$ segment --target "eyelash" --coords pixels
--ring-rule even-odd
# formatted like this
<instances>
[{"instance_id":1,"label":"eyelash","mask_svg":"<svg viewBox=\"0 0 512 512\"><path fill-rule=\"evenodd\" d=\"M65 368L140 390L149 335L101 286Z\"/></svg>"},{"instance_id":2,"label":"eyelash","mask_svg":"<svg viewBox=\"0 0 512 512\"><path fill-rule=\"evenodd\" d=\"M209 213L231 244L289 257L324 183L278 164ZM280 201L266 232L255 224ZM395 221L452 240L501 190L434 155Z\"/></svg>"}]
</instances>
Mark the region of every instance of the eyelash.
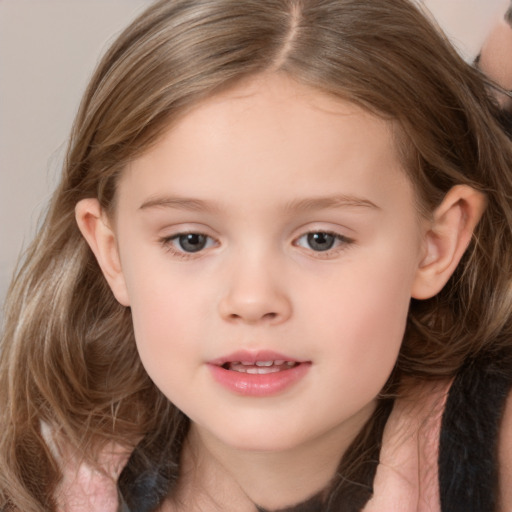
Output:
<instances>
[{"instance_id":1,"label":"eyelash","mask_svg":"<svg viewBox=\"0 0 512 512\"><path fill-rule=\"evenodd\" d=\"M293 244L298 247L311 251L317 257L323 257L327 258L345 249L350 245L354 243L354 240L335 232L324 230L315 230L304 233L294 240ZM177 257L183 259L189 259L200 255L206 249L211 247L215 244L215 240L211 237L203 233L192 231L188 232L181 232L171 236L161 238L159 241L163 247ZM298 242L305 237L309 245L312 241L307 238L316 235L331 237L334 247L329 247L324 250L314 250L311 246L305 247ZM205 245L196 251L186 251L183 247L179 248L174 243L180 243L180 239L187 236L204 237L205 241Z\"/></svg>"},{"instance_id":2,"label":"eyelash","mask_svg":"<svg viewBox=\"0 0 512 512\"><path fill-rule=\"evenodd\" d=\"M326 230L313 230L303 234L294 241L294 245L312 251L315 255L315 257L321 257L328 258L339 253L345 249L350 245L354 243L354 240L335 232ZM315 250L310 247L304 247L299 244L299 240L315 235L320 235L332 237L334 246L323 250ZM307 243L310 243L309 239Z\"/></svg>"},{"instance_id":3,"label":"eyelash","mask_svg":"<svg viewBox=\"0 0 512 512\"><path fill-rule=\"evenodd\" d=\"M215 240L213 238L203 233L192 231L189 232L181 232L171 236L161 238L160 241L163 247L174 255L182 259L188 259L199 255L205 248L209 248L212 244L208 243ZM206 246L201 248L196 251L187 251L182 248L180 249L175 246L174 243L175 242L179 243L180 239L187 236L191 236L195 236L204 237L206 240Z\"/></svg>"}]
</instances>

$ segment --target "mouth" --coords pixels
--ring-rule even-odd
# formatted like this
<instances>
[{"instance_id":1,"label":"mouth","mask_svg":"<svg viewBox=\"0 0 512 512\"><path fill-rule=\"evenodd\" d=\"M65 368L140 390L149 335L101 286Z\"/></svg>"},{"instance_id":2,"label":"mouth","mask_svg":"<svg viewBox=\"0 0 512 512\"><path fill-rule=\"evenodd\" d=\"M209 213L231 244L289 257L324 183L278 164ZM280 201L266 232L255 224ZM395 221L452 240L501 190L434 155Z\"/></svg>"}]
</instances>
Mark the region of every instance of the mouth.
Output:
<instances>
[{"instance_id":1,"label":"mouth","mask_svg":"<svg viewBox=\"0 0 512 512\"><path fill-rule=\"evenodd\" d=\"M287 390L303 379L307 374L312 364L311 361L302 361L271 351L260 351L256 353L245 351L240 351L226 357L211 361L208 364L215 381L228 390L237 394L247 396L256 396L260 397L276 395Z\"/></svg>"},{"instance_id":2,"label":"mouth","mask_svg":"<svg viewBox=\"0 0 512 512\"><path fill-rule=\"evenodd\" d=\"M269 360L267 361L257 361L253 362L245 361L241 361L225 362L222 366L225 370L236 371L236 372L261 375L279 372L289 370L295 367L300 363L294 361L276 360Z\"/></svg>"}]
</instances>

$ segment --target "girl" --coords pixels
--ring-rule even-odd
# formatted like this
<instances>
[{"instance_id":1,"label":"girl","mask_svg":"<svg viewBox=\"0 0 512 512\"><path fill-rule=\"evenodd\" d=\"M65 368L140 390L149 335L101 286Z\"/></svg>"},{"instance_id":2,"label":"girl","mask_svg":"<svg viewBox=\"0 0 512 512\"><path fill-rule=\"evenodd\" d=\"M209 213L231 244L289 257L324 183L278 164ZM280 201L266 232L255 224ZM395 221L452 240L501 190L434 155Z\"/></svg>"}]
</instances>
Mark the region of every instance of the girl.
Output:
<instances>
[{"instance_id":1,"label":"girl","mask_svg":"<svg viewBox=\"0 0 512 512\"><path fill-rule=\"evenodd\" d=\"M2 409L0 487L4 511L262 511L504 511L512 508L512 405L507 398L512 382L511 316L512 228L512 146L495 122L496 106L488 97L479 72L466 65L417 8L406 0L168 0L155 3L119 37L99 66L86 93L73 130L63 176L42 227L12 285L6 308L0 367Z\"/></svg>"}]
</instances>

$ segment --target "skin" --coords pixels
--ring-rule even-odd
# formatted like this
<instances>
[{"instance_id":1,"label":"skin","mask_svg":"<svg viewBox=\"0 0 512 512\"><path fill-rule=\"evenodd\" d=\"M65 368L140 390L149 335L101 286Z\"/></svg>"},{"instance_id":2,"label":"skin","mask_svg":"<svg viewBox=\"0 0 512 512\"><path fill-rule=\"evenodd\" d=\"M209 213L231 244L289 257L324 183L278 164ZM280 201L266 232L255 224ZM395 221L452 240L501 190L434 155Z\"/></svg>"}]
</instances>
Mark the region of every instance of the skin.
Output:
<instances>
[{"instance_id":1,"label":"skin","mask_svg":"<svg viewBox=\"0 0 512 512\"><path fill-rule=\"evenodd\" d=\"M500 471L499 475L500 495L499 507L500 512L510 512L512 509L512 393L508 398L505 408L501 426L499 442L499 459Z\"/></svg>"},{"instance_id":2,"label":"skin","mask_svg":"<svg viewBox=\"0 0 512 512\"><path fill-rule=\"evenodd\" d=\"M501 87L508 91L512 91L512 27L502 18L494 27L489 34L483 46L481 51L478 65L484 73ZM496 97L501 107L512 112L512 98L500 92L496 91Z\"/></svg>"},{"instance_id":3,"label":"skin","mask_svg":"<svg viewBox=\"0 0 512 512\"><path fill-rule=\"evenodd\" d=\"M323 488L332 477L341 455L370 416L378 394L393 369L403 336L410 298L426 298L438 293L456 267L485 204L483 198L469 187L455 186L429 220L420 218L415 207L415 194L394 145L393 125L349 103L333 99L277 74L256 77L205 101L176 122L147 153L130 164L120 179L115 216L109 219L92 198L77 205L77 222L90 244L117 299L132 310L138 350L145 369L164 394L193 420L183 459L180 493L189 510L216 510L213 495L219 497L221 510L254 511L253 502L271 509L301 501ZM301 380L272 396L255 397L237 394L215 382L207 363L242 348L250 352L273 350L310 365ZM192 232L207 235L205 248L193 253L187 252L177 236ZM323 252L310 245L307 233L334 233L333 248ZM178 511L177 502L166 506Z\"/></svg>"}]
</instances>

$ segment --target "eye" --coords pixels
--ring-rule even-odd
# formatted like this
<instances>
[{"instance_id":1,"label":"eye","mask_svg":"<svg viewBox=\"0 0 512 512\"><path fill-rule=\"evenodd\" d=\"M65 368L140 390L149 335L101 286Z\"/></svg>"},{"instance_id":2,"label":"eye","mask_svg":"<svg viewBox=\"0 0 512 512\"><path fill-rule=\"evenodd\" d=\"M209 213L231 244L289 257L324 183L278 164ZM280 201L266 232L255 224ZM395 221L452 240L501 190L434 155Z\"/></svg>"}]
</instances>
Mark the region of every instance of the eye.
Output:
<instances>
[{"instance_id":1,"label":"eye","mask_svg":"<svg viewBox=\"0 0 512 512\"><path fill-rule=\"evenodd\" d=\"M341 235L335 233L320 231L315 232L310 232L303 235L297 239L296 244L301 247L312 250L316 252L326 252L343 244L347 244L351 242L351 240Z\"/></svg>"},{"instance_id":2,"label":"eye","mask_svg":"<svg viewBox=\"0 0 512 512\"><path fill-rule=\"evenodd\" d=\"M196 253L206 248L211 247L215 243L212 238L204 234L191 232L189 233L182 233L163 239L163 243L166 245L170 245L175 251L185 253Z\"/></svg>"}]
</instances>

